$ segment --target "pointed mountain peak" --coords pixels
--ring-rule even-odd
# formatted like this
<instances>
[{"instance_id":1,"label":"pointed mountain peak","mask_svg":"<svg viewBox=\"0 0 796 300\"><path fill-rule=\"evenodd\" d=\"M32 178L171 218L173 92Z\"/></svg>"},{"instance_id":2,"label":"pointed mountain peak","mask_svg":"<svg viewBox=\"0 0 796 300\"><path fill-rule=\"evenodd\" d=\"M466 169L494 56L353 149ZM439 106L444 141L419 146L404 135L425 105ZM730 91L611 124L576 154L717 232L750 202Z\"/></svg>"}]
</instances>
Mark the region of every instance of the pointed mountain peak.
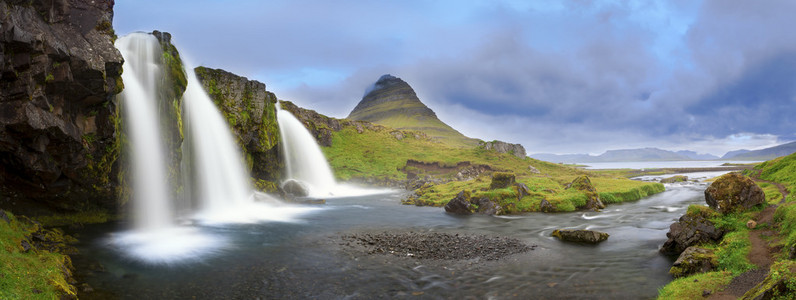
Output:
<instances>
[{"instance_id":1,"label":"pointed mountain peak","mask_svg":"<svg viewBox=\"0 0 796 300\"><path fill-rule=\"evenodd\" d=\"M397 77L389 74L384 74L373 85L368 88L362 99L349 115L347 119L368 121L398 129L415 130L421 131L438 140L455 146L476 146L477 140L468 138L438 119L435 113L424 104L420 100L413 89L408 83Z\"/></svg>"}]
</instances>

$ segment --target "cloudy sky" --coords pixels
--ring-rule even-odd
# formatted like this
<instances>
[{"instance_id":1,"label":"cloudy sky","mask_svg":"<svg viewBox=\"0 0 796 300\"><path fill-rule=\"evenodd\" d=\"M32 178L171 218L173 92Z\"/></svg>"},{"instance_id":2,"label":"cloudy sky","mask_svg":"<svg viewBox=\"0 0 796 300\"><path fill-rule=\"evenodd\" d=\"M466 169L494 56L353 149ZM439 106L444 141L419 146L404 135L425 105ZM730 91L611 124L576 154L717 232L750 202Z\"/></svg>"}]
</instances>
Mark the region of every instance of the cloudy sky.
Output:
<instances>
[{"instance_id":1,"label":"cloudy sky","mask_svg":"<svg viewBox=\"0 0 796 300\"><path fill-rule=\"evenodd\" d=\"M157 30L171 32L180 51L195 64L224 69L265 83L278 97L335 117L346 117L362 97L368 86L387 73L403 78L414 88L421 100L434 110L442 120L470 137L522 143L529 153L600 153L611 149L649 147L706 152L718 155L739 148L756 149L796 139L796 17L796 1L699 0L673 1L422 1L198 0L184 1L116 0L114 24L117 34Z\"/></svg>"}]
</instances>

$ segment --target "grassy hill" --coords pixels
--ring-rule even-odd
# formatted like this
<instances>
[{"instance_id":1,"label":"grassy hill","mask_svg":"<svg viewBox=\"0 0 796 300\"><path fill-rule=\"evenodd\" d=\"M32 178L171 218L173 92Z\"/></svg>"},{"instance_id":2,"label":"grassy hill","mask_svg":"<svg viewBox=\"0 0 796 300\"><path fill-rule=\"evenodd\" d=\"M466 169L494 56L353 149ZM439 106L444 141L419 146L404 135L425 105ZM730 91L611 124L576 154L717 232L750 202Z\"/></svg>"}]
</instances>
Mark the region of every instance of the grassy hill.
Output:
<instances>
[{"instance_id":1,"label":"grassy hill","mask_svg":"<svg viewBox=\"0 0 796 300\"><path fill-rule=\"evenodd\" d=\"M477 197L489 197L505 208L505 213L530 212L539 211L541 201L546 200L552 204L556 211L572 211L584 205L587 197L583 192L573 189L565 189L577 176L588 175L603 201L609 203L636 200L651 194L663 191L662 184L629 180L619 175L604 175L561 165L489 150L481 146L463 148L443 142L418 131L396 129L363 121L341 120L325 117L314 112L296 108L287 102L283 107L290 107L290 111L311 129L325 128L331 133L330 142L322 148L337 178L344 181L353 181L405 186L417 194L404 204L443 206L461 191L467 190ZM515 175L517 182L525 184L532 193L519 198L515 188L495 189L488 188L494 172L507 172ZM314 124L321 122L328 124Z\"/></svg>"},{"instance_id":2,"label":"grassy hill","mask_svg":"<svg viewBox=\"0 0 796 300\"><path fill-rule=\"evenodd\" d=\"M389 75L383 75L369 90L360 102L347 118L353 120L362 120L401 130L413 130L423 132L434 139L453 147L477 147L478 140L467 137L438 119L435 113L419 100L411 86L399 78Z\"/></svg>"}]
</instances>

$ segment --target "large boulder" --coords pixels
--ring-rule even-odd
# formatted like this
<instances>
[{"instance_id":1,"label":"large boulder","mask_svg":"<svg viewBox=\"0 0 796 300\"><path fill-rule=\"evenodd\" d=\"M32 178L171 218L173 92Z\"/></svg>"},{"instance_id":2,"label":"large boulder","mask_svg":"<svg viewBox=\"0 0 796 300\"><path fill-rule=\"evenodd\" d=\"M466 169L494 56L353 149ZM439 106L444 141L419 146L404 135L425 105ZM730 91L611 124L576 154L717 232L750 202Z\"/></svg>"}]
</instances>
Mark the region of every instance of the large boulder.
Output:
<instances>
[{"instance_id":1,"label":"large boulder","mask_svg":"<svg viewBox=\"0 0 796 300\"><path fill-rule=\"evenodd\" d=\"M676 278L683 277L698 273L704 273L713 270L718 264L717 258L713 250L694 246L691 246L686 249L678 258L673 265L669 272L672 275Z\"/></svg>"},{"instance_id":2,"label":"large boulder","mask_svg":"<svg viewBox=\"0 0 796 300\"><path fill-rule=\"evenodd\" d=\"M660 183L671 183L684 182L688 181L688 177L684 175L677 175L670 177L661 179Z\"/></svg>"},{"instance_id":3,"label":"large boulder","mask_svg":"<svg viewBox=\"0 0 796 300\"><path fill-rule=\"evenodd\" d=\"M720 177L709 186L705 191L705 198L708 206L723 214L734 212L744 211L756 205L765 203L765 195L761 188L757 185L749 178L737 173L729 173Z\"/></svg>"},{"instance_id":4,"label":"large boulder","mask_svg":"<svg viewBox=\"0 0 796 300\"><path fill-rule=\"evenodd\" d=\"M717 216L716 212L705 206L693 205L688 208L687 213L678 219L680 220L672 224L667 235L668 240L663 245L659 252L667 254L678 255L688 248L692 246L703 244L714 243L720 241L726 231L717 227L709 218Z\"/></svg>"},{"instance_id":5,"label":"large boulder","mask_svg":"<svg viewBox=\"0 0 796 300\"><path fill-rule=\"evenodd\" d=\"M588 176L582 175L575 178L572 182L567 185L566 189L575 189L581 191L586 195L587 199L586 204L580 208L584 208L588 210L592 210L597 211L606 207L600 199L595 187L592 184Z\"/></svg>"},{"instance_id":6,"label":"large boulder","mask_svg":"<svg viewBox=\"0 0 796 300\"><path fill-rule=\"evenodd\" d=\"M511 173L505 173L497 172L493 174L491 183L489 189L499 189L508 187L515 183L515 175Z\"/></svg>"},{"instance_id":7,"label":"large boulder","mask_svg":"<svg viewBox=\"0 0 796 300\"><path fill-rule=\"evenodd\" d=\"M475 213L493 215L498 215L503 213L503 208L497 203L486 197L472 197L469 191L462 191L444 206L445 211L449 213L468 215Z\"/></svg>"},{"instance_id":8,"label":"large boulder","mask_svg":"<svg viewBox=\"0 0 796 300\"><path fill-rule=\"evenodd\" d=\"M599 243L608 239L609 235L608 233L590 230L557 229L552 232L552 236L556 237L563 241L586 243L594 244Z\"/></svg>"},{"instance_id":9,"label":"large boulder","mask_svg":"<svg viewBox=\"0 0 796 300\"><path fill-rule=\"evenodd\" d=\"M30 1L0 1L0 107L0 198L15 199L22 209L35 205L75 210L99 205L115 209L119 184L116 170L120 143L117 130L119 114L113 97L123 89L121 77L123 58L113 44L115 37L112 26L113 1L99 1L34 0Z\"/></svg>"},{"instance_id":10,"label":"large boulder","mask_svg":"<svg viewBox=\"0 0 796 300\"><path fill-rule=\"evenodd\" d=\"M289 179L282 183L281 187L284 193L291 195L295 197L305 197L309 195L309 189L306 184L300 181L293 179Z\"/></svg>"}]
</instances>

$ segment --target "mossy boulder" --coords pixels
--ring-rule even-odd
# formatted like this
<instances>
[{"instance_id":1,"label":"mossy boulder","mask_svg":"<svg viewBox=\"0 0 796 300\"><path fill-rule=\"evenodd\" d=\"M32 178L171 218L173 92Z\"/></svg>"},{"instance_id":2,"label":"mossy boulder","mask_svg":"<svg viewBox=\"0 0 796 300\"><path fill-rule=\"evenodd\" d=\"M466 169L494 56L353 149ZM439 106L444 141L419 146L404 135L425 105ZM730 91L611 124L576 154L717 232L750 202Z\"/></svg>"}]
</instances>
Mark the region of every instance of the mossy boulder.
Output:
<instances>
[{"instance_id":1,"label":"mossy boulder","mask_svg":"<svg viewBox=\"0 0 796 300\"><path fill-rule=\"evenodd\" d=\"M558 229L553 231L551 235L558 238L563 241L583 243L596 244L604 241L608 239L609 235L608 233L590 230L582 230L562 229Z\"/></svg>"},{"instance_id":2,"label":"mossy boulder","mask_svg":"<svg viewBox=\"0 0 796 300\"><path fill-rule=\"evenodd\" d=\"M695 245L715 243L721 240L725 233L723 229L717 227L710 219L719 215L716 212L707 207L699 205L691 205L686 214L679 218L679 220L671 225L667 236L668 240L663 245L659 252L667 254L678 255L690 247Z\"/></svg>"},{"instance_id":3,"label":"mossy boulder","mask_svg":"<svg viewBox=\"0 0 796 300\"><path fill-rule=\"evenodd\" d=\"M516 179L514 173L509 173L495 172L492 177L492 179L489 189L499 189L508 187L515 183Z\"/></svg>"},{"instance_id":4,"label":"mossy boulder","mask_svg":"<svg viewBox=\"0 0 796 300\"><path fill-rule=\"evenodd\" d=\"M710 207L723 214L744 211L757 205L765 203L765 195L762 189L749 178L737 173L729 173L720 177L709 186L705 191L705 196L706 202Z\"/></svg>"},{"instance_id":5,"label":"mossy boulder","mask_svg":"<svg viewBox=\"0 0 796 300\"><path fill-rule=\"evenodd\" d=\"M578 190L582 192L586 195L587 199L586 204L580 208L597 211L606 207L600 199L595 187L592 184L588 176L582 175L575 178L572 182L567 185L566 189L574 189Z\"/></svg>"},{"instance_id":6,"label":"mossy boulder","mask_svg":"<svg viewBox=\"0 0 796 300\"><path fill-rule=\"evenodd\" d=\"M503 208L497 203L486 197L472 197L471 193L465 190L459 193L444 206L445 211L449 213L467 215L475 213L493 215L498 215L503 213Z\"/></svg>"},{"instance_id":7,"label":"mossy boulder","mask_svg":"<svg viewBox=\"0 0 796 300\"><path fill-rule=\"evenodd\" d=\"M661 179L660 183L671 183L684 182L688 181L688 177L683 175L677 175L670 177Z\"/></svg>"},{"instance_id":8,"label":"mossy boulder","mask_svg":"<svg viewBox=\"0 0 796 300\"><path fill-rule=\"evenodd\" d=\"M712 271L718 264L717 256L715 255L714 250L695 246L691 246L681 253L680 255L673 265L669 272L672 275L676 278L688 276L694 274Z\"/></svg>"}]
</instances>

